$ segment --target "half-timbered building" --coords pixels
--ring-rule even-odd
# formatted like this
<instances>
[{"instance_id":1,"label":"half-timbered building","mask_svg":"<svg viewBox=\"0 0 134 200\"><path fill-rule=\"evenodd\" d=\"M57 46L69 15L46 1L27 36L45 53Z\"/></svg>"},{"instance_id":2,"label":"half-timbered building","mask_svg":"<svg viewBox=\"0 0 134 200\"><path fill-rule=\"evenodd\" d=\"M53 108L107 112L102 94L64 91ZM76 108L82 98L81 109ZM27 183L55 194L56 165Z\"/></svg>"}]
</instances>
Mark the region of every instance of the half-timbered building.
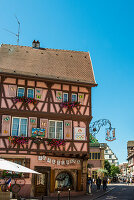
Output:
<instances>
[{"instance_id":1,"label":"half-timbered building","mask_svg":"<svg viewBox=\"0 0 134 200\"><path fill-rule=\"evenodd\" d=\"M39 42L34 41L32 47L1 44L0 49L0 124L0 155L1 157L23 165L41 173L40 175L24 174L26 182L18 194L25 196L38 196L45 195L52 196L56 194L59 189L65 193L70 188L72 192L78 194L86 191L87 167L87 162L89 155L89 125L92 118L91 105L91 91L92 87L96 86L91 60L88 52L40 48Z\"/></svg>"}]
</instances>

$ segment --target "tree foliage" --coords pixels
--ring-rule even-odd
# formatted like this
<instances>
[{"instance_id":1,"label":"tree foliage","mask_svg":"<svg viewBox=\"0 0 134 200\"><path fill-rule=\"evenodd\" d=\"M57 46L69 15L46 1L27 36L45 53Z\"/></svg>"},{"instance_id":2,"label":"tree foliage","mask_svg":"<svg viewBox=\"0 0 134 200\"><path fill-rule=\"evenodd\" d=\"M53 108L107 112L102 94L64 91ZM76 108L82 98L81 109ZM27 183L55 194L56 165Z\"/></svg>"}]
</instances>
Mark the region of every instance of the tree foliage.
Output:
<instances>
[{"instance_id":1,"label":"tree foliage","mask_svg":"<svg viewBox=\"0 0 134 200\"><path fill-rule=\"evenodd\" d=\"M112 165L111 166L111 176L113 177L118 176L116 175L120 173L120 170L118 166Z\"/></svg>"},{"instance_id":2,"label":"tree foliage","mask_svg":"<svg viewBox=\"0 0 134 200\"><path fill-rule=\"evenodd\" d=\"M114 165L115 164L111 165L110 164L107 159L106 161L105 159L104 168L105 169L106 169L108 173L106 174L109 176L113 177L117 176L118 173L119 175L120 171L119 167Z\"/></svg>"},{"instance_id":3,"label":"tree foliage","mask_svg":"<svg viewBox=\"0 0 134 200\"><path fill-rule=\"evenodd\" d=\"M110 175L111 171L111 166L109 162L107 161L109 160L105 160L104 165L104 169L108 170L107 171L107 175L111 176Z\"/></svg>"}]
</instances>

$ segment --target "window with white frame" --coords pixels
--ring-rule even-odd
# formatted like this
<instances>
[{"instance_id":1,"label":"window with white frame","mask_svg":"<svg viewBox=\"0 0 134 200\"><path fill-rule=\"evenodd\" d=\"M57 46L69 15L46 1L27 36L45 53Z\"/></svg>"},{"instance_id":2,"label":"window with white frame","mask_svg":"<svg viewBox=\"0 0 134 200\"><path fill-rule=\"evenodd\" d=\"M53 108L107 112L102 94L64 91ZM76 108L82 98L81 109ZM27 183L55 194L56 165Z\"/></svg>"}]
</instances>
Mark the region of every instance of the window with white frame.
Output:
<instances>
[{"instance_id":1,"label":"window with white frame","mask_svg":"<svg viewBox=\"0 0 134 200\"><path fill-rule=\"evenodd\" d=\"M76 102L77 100L77 94L72 94L72 102Z\"/></svg>"},{"instance_id":2,"label":"window with white frame","mask_svg":"<svg viewBox=\"0 0 134 200\"><path fill-rule=\"evenodd\" d=\"M68 93L63 93L63 102L68 102Z\"/></svg>"},{"instance_id":3,"label":"window with white frame","mask_svg":"<svg viewBox=\"0 0 134 200\"><path fill-rule=\"evenodd\" d=\"M30 88L28 88L27 91L27 97L32 98L34 98L34 89Z\"/></svg>"},{"instance_id":4,"label":"window with white frame","mask_svg":"<svg viewBox=\"0 0 134 200\"><path fill-rule=\"evenodd\" d=\"M59 139L63 139L63 121L49 121L49 138Z\"/></svg>"},{"instance_id":5,"label":"window with white frame","mask_svg":"<svg viewBox=\"0 0 134 200\"><path fill-rule=\"evenodd\" d=\"M18 87L17 96L19 97L23 97L24 96L25 88L23 87Z\"/></svg>"},{"instance_id":6,"label":"window with white frame","mask_svg":"<svg viewBox=\"0 0 134 200\"><path fill-rule=\"evenodd\" d=\"M28 120L27 118L21 118L13 117L12 120L12 136L22 136L26 137L27 136L27 132Z\"/></svg>"}]
</instances>

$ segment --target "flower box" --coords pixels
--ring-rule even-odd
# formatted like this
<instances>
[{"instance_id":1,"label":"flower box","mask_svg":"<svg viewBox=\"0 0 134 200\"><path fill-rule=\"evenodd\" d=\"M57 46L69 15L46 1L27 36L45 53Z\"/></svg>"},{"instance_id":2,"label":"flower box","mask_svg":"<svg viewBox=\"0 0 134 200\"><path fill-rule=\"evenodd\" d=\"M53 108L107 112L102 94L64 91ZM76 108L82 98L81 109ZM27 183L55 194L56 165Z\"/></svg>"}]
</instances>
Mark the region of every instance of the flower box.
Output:
<instances>
[{"instance_id":1,"label":"flower box","mask_svg":"<svg viewBox=\"0 0 134 200\"><path fill-rule=\"evenodd\" d=\"M22 177L22 173L9 172L9 171L4 170L2 174L2 178L7 178L5 177L10 178L21 178Z\"/></svg>"},{"instance_id":2,"label":"flower box","mask_svg":"<svg viewBox=\"0 0 134 200\"><path fill-rule=\"evenodd\" d=\"M59 139L48 139L47 142L48 145L56 147L63 145L62 146L66 145L65 144L65 140Z\"/></svg>"},{"instance_id":3,"label":"flower box","mask_svg":"<svg viewBox=\"0 0 134 200\"><path fill-rule=\"evenodd\" d=\"M27 104L32 103L35 105L36 103L37 105L37 100L34 98L27 97L21 96L23 97L15 97L14 100L16 102L23 102Z\"/></svg>"},{"instance_id":4,"label":"flower box","mask_svg":"<svg viewBox=\"0 0 134 200\"><path fill-rule=\"evenodd\" d=\"M61 107L72 108L79 106L80 106L80 102L63 102L59 105L61 105Z\"/></svg>"},{"instance_id":5,"label":"flower box","mask_svg":"<svg viewBox=\"0 0 134 200\"><path fill-rule=\"evenodd\" d=\"M11 138L11 135L8 139L10 143L15 144L27 144L28 142L28 138L27 137L23 137L22 135L22 137L16 136L12 136Z\"/></svg>"}]
</instances>

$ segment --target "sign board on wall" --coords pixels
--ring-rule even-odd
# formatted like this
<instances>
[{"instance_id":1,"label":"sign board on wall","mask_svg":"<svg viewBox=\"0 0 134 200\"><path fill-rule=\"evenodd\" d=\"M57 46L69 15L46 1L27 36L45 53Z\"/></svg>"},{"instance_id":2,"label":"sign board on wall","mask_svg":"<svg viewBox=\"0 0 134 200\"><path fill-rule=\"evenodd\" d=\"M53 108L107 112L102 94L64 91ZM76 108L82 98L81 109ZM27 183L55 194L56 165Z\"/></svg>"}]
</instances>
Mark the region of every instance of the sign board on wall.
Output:
<instances>
[{"instance_id":1,"label":"sign board on wall","mask_svg":"<svg viewBox=\"0 0 134 200\"><path fill-rule=\"evenodd\" d=\"M41 136L41 137L45 137L45 129L36 128L32 128L32 137Z\"/></svg>"},{"instance_id":2,"label":"sign board on wall","mask_svg":"<svg viewBox=\"0 0 134 200\"><path fill-rule=\"evenodd\" d=\"M86 129L81 127L74 127L74 140L86 140Z\"/></svg>"},{"instance_id":3,"label":"sign board on wall","mask_svg":"<svg viewBox=\"0 0 134 200\"><path fill-rule=\"evenodd\" d=\"M44 155L42 156L38 156L38 160L41 161L46 161L44 162L56 165L70 165L81 164L81 161L76 159L70 159L62 160L64 159L54 158L48 157Z\"/></svg>"}]
</instances>

